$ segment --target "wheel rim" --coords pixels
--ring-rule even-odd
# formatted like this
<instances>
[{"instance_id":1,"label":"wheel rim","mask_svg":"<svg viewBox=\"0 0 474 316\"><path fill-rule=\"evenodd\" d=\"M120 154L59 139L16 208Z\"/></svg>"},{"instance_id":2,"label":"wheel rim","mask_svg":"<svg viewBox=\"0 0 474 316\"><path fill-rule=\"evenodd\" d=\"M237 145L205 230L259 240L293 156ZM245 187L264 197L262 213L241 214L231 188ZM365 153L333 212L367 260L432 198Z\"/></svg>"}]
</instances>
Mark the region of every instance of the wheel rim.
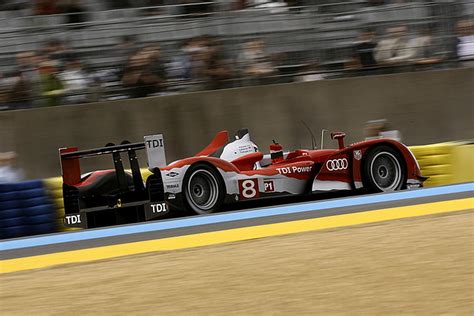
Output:
<instances>
[{"instance_id":1,"label":"wheel rim","mask_svg":"<svg viewBox=\"0 0 474 316\"><path fill-rule=\"evenodd\" d=\"M374 156L370 165L370 174L373 181L376 186L382 191L393 191L399 188L402 177L400 164L397 158L392 154L388 152L380 152Z\"/></svg>"},{"instance_id":2,"label":"wheel rim","mask_svg":"<svg viewBox=\"0 0 474 316\"><path fill-rule=\"evenodd\" d=\"M191 204L196 208L200 210L210 210L216 203L218 199L218 183L214 176L209 171L205 170L195 170L191 175L188 182L187 191L187 195Z\"/></svg>"}]
</instances>

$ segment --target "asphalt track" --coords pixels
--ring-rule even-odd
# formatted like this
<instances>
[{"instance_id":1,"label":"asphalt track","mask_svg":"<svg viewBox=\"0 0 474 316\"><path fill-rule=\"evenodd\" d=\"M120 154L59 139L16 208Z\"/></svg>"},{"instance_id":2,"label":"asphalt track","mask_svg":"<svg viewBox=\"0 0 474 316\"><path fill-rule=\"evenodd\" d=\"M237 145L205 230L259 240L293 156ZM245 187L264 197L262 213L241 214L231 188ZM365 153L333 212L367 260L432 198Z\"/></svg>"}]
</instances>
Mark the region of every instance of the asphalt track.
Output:
<instances>
[{"instance_id":1,"label":"asphalt track","mask_svg":"<svg viewBox=\"0 0 474 316\"><path fill-rule=\"evenodd\" d=\"M92 261L148 252L180 249L294 233L369 223L434 214L468 210L474 209L474 182L456 185L398 192L284 205L194 217L120 226L116 227L54 234L43 236L16 239L5 241L0 244L0 273L4 273L41 268L62 264Z\"/></svg>"}]
</instances>

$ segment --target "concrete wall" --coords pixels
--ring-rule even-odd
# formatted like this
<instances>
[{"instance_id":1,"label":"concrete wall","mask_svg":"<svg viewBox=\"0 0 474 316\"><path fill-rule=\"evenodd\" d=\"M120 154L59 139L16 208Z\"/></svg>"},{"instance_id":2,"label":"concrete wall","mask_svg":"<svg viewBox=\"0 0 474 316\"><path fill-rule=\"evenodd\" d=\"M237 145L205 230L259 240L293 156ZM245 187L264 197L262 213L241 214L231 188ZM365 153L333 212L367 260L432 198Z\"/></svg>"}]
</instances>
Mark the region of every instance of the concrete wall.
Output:
<instances>
[{"instance_id":1,"label":"concrete wall","mask_svg":"<svg viewBox=\"0 0 474 316\"><path fill-rule=\"evenodd\" d=\"M119 143L123 140L140 141L144 135L160 132L165 134L167 157L169 161L193 154L206 145L217 131L227 129L232 132L242 127L248 127L255 142L265 151L273 138L288 148L310 147L310 138L300 121L304 120L313 129L319 142L319 129L343 130L348 134L347 142L361 140L364 123L369 119L386 118L393 126L401 131L405 143L411 145L474 138L473 114L474 96L474 68L466 69L366 77L293 84L275 85L195 93L71 106L4 112L0 114L0 151L15 150L19 155L19 164L26 172L29 178L56 176L60 174L57 152L58 147L78 146L82 149L99 147L109 142ZM111 160L99 160L85 165L84 169L111 166Z\"/></svg>"}]
</instances>

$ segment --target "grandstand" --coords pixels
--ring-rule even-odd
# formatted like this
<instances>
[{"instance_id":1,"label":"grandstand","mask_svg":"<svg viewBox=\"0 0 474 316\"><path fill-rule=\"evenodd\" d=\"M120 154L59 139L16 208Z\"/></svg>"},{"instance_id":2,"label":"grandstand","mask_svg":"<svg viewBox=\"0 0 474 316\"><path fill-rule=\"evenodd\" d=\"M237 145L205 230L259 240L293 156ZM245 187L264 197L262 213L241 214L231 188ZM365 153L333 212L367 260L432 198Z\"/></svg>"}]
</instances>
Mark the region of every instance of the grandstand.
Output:
<instances>
[{"instance_id":1,"label":"grandstand","mask_svg":"<svg viewBox=\"0 0 474 316\"><path fill-rule=\"evenodd\" d=\"M125 36L136 38L137 46L158 43L162 51L161 56L169 74L170 62L182 52L183 43L199 36L212 36L221 49L229 68L239 69L238 59L247 41L257 38L262 39L275 71L268 74L271 80L257 81L263 83L290 82L303 73L314 71L328 73L327 78L356 75L351 66L354 56L354 46L361 32L369 28L382 38L387 27L394 25L405 25L411 37L415 37L427 27L431 29L435 40L432 44L438 55L443 56L443 63L436 63L432 68L452 67L456 65L456 23L461 20L472 20L474 16L474 2L469 0L457 1L442 0L432 1L396 1L332 0L280 1L247 1L247 6L235 11L234 1L226 0L202 2L190 1L160 1L160 6L139 6L147 1L137 1L133 7L110 9L105 1L82 1L84 11L80 20L72 22L68 13L41 15L35 15L28 6L15 10L0 11L0 74L7 74L16 68L16 53L31 51L41 52L46 42L52 39L65 41L73 52L88 68L90 72L115 74L101 83L106 91L100 99L111 99L124 97L120 75L123 59L116 51ZM176 92L194 85L199 89L206 89L206 85L197 85L203 78L172 78L168 75L165 87L159 93ZM246 84L245 75L237 71L225 79L228 83L225 87L236 87ZM199 5L200 10L188 10Z\"/></svg>"}]
</instances>

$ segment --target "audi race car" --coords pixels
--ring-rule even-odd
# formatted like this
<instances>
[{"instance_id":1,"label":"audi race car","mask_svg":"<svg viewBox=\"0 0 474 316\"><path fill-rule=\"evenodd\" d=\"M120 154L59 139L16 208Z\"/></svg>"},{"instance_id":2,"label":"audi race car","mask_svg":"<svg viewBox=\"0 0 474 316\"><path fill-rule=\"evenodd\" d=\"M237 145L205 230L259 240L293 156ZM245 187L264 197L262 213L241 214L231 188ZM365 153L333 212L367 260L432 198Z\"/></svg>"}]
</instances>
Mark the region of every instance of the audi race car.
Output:
<instances>
[{"instance_id":1,"label":"audi race car","mask_svg":"<svg viewBox=\"0 0 474 316\"><path fill-rule=\"evenodd\" d=\"M307 196L336 191L373 192L385 192L422 187L424 179L415 157L405 145L392 139L378 139L363 141L345 147L344 142L345 133L340 132L332 133L331 138L338 141L338 149L300 149L287 152L277 143L270 144L270 153L264 155L250 138L249 130L243 129L237 132L233 140L229 140L228 131L220 131L208 146L193 156L166 164L164 140L161 134L144 137L144 142L132 144L125 142L118 146L111 144L102 148L79 151L75 148L60 148L65 214L64 222L66 226L90 228L157 219L183 211L196 214L208 214L221 210L223 205L245 201L288 196ZM93 157L110 153L113 157L115 169L96 171L81 175L79 159ZM136 151L145 148L150 175L144 182L141 174ZM124 171L121 155L127 153L131 171Z\"/></svg>"}]
</instances>

